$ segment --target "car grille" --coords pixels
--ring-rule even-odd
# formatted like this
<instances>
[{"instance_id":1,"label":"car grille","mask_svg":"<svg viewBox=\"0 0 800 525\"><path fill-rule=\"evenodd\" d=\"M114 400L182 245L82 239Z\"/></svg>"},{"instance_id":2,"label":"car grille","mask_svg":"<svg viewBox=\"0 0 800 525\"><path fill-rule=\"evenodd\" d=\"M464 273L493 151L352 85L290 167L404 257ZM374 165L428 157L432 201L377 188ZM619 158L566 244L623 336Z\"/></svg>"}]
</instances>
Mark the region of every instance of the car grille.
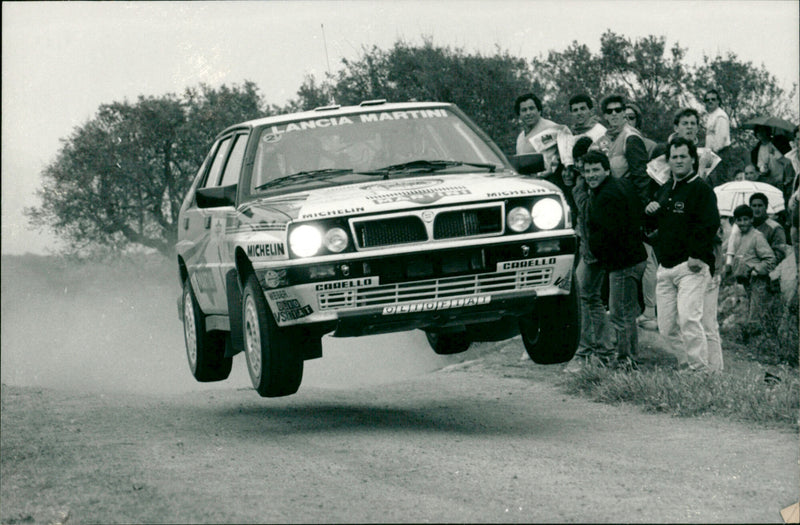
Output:
<instances>
[{"instance_id":1,"label":"car grille","mask_svg":"<svg viewBox=\"0 0 800 525\"><path fill-rule=\"evenodd\" d=\"M499 235L503 233L503 205L497 204L454 209L421 210L402 215L396 215L353 220L352 225L358 247L362 249L368 249L402 244L427 242L432 239L436 240L458 238Z\"/></svg>"},{"instance_id":2,"label":"car grille","mask_svg":"<svg viewBox=\"0 0 800 525\"><path fill-rule=\"evenodd\" d=\"M415 216L405 216L371 221L359 222L354 224L357 240L362 248L371 248L383 246L427 241L428 237L425 227L421 219Z\"/></svg>"},{"instance_id":3,"label":"car grille","mask_svg":"<svg viewBox=\"0 0 800 525\"><path fill-rule=\"evenodd\" d=\"M396 305L402 303L456 298L464 296L489 295L493 293L512 291L549 284L553 272L553 268L539 268L525 271L471 275L383 285L377 287L319 292L317 296L320 310L333 310L341 308L378 307Z\"/></svg>"},{"instance_id":4,"label":"car grille","mask_svg":"<svg viewBox=\"0 0 800 525\"><path fill-rule=\"evenodd\" d=\"M434 239L441 239L482 235L502 232L502 212L499 206L488 208L452 211L439 213L434 220Z\"/></svg>"}]
</instances>

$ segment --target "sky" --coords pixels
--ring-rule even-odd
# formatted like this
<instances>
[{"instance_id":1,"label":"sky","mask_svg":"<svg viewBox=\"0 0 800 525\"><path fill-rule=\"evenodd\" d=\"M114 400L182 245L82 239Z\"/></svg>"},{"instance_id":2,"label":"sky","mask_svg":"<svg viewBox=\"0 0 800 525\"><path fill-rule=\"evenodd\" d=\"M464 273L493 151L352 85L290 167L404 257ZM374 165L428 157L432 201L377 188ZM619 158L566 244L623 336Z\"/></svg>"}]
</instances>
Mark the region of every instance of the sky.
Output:
<instances>
[{"instance_id":1,"label":"sky","mask_svg":"<svg viewBox=\"0 0 800 525\"><path fill-rule=\"evenodd\" d=\"M306 74L322 79L327 71L337 72L343 58L356 59L373 45L387 50L399 39L416 44L429 37L435 44L490 54L498 48L525 59L544 55L550 50L562 51L575 40L598 52L601 35L608 29L631 39L653 35L666 37L668 46L678 43L688 50L686 63L699 65L704 57L733 52L742 60L765 66L786 90L800 78L800 4L795 0L762 1L728 0L639 0L496 0L470 1L418 0L318 1L306 2L2 2L2 254L51 253L59 244L54 235L30 230L22 209L40 204L34 193L41 185L40 173L55 159L62 142L77 128L93 118L99 105L126 100L134 102L139 95L160 96L204 83L216 87L254 81L268 104L281 105L294 97Z\"/></svg>"}]
</instances>

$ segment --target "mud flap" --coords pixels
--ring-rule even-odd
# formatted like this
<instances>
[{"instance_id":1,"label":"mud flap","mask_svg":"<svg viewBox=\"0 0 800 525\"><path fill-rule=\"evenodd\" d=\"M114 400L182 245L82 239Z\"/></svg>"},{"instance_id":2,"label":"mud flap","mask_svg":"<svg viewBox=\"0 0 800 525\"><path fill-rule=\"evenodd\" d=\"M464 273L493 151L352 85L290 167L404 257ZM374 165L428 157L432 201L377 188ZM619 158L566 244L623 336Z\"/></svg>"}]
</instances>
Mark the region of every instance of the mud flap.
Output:
<instances>
[{"instance_id":1,"label":"mud flap","mask_svg":"<svg viewBox=\"0 0 800 525\"><path fill-rule=\"evenodd\" d=\"M226 275L226 284L230 330L229 344L226 344L225 357L232 357L244 350L244 341L242 311L242 292L240 283L235 270L230 270Z\"/></svg>"}]
</instances>

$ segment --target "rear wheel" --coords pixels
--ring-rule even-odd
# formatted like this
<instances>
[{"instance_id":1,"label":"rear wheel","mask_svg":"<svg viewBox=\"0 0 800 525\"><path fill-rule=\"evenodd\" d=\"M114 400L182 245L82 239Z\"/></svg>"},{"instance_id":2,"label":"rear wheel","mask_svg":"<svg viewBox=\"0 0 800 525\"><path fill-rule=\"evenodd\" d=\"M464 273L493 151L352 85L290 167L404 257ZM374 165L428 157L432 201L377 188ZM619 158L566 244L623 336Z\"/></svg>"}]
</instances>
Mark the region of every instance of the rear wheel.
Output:
<instances>
[{"instance_id":1,"label":"rear wheel","mask_svg":"<svg viewBox=\"0 0 800 525\"><path fill-rule=\"evenodd\" d=\"M225 351L226 333L218 331L206 332L205 318L194 295L189 278L184 281L183 291L182 312L187 358L191 372L197 381L204 382L220 381L228 378L232 367L232 357L224 357Z\"/></svg>"},{"instance_id":2,"label":"rear wheel","mask_svg":"<svg viewBox=\"0 0 800 525\"><path fill-rule=\"evenodd\" d=\"M434 352L440 355L448 355L460 353L466 351L469 347L471 343L466 331L447 333L428 331L426 334L427 339Z\"/></svg>"},{"instance_id":3,"label":"rear wheel","mask_svg":"<svg viewBox=\"0 0 800 525\"><path fill-rule=\"evenodd\" d=\"M302 381L303 369L303 338L300 333L294 330L279 328L266 302L262 289L255 275L251 274L247 280L242 300L244 341L247 365L253 386L262 397L279 397L296 393Z\"/></svg>"},{"instance_id":4,"label":"rear wheel","mask_svg":"<svg viewBox=\"0 0 800 525\"><path fill-rule=\"evenodd\" d=\"M551 364L567 362L574 356L578 346L580 331L577 291L574 283L568 296L545 297L538 299L533 313L519 318L519 327L523 343L528 354L533 361L538 364Z\"/></svg>"}]
</instances>

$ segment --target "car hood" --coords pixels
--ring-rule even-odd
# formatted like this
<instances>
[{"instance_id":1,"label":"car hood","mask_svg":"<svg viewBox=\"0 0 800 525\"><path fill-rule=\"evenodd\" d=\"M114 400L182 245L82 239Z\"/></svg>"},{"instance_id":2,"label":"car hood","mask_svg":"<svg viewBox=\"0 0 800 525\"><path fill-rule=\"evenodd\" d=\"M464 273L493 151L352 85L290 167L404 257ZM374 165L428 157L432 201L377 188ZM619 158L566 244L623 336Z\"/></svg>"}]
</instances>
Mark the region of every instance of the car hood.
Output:
<instances>
[{"instance_id":1,"label":"car hood","mask_svg":"<svg viewBox=\"0 0 800 525\"><path fill-rule=\"evenodd\" d=\"M295 194L286 194L276 197L268 197L246 203L247 210L255 215L280 213L286 220L298 221L387 212L424 207L465 203L534 195L559 194L558 187L546 181L521 176L509 172L495 173L471 173L452 175L437 175L384 180L316 189Z\"/></svg>"}]
</instances>

